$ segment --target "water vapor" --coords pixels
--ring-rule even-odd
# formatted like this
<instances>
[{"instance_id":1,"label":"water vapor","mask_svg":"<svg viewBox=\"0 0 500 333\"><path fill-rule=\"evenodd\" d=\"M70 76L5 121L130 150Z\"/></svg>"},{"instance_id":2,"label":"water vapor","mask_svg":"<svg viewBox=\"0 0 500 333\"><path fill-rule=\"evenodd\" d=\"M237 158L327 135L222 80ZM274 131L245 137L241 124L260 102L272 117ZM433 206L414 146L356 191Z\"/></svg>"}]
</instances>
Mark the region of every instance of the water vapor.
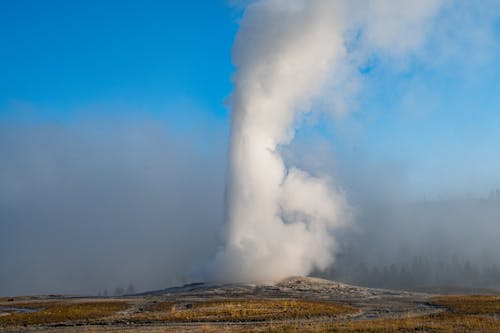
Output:
<instances>
[{"instance_id":1,"label":"water vapor","mask_svg":"<svg viewBox=\"0 0 500 333\"><path fill-rule=\"evenodd\" d=\"M226 133L213 127L209 130L199 126L188 132L171 129L164 121L136 116L133 122L114 117L84 119L73 124L48 122L38 123L0 123L0 224L0 296L48 293L97 294L106 290L111 296L116 287L126 288L131 283L137 291L157 289L187 282L194 264L209 260L214 254L218 231L223 220L224 164Z\"/></svg>"},{"instance_id":2,"label":"water vapor","mask_svg":"<svg viewBox=\"0 0 500 333\"><path fill-rule=\"evenodd\" d=\"M427 23L438 11L443 2L434 0L402 3L397 1L348 1L296 0L292 1L268 0L254 2L246 8L233 50L233 59L237 69L234 79L235 88L230 100L232 111L230 166L227 193L227 227L224 246L217 254L213 270L216 279L235 281L275 281L291 275L306 275L315 269L323 270L333 263L337 247L335 232L350 225L350 210L343 194L330 179L309 174L306 170L285 163L281 149L292 141L297 128L306 114L329 106L336 114L348 111L349 102L360 83L358 67L364 64L376 53L400 60L417 49L424 43L428 28ZM329 98L334 103L322 103Z\"/></svg>"},{"instance_id":3,"label":"water vapor","mask_svg":"<svg viewBox=\"0 0 500 333\"><path fill-rule=\"evenodd\" d=\"M496 1L407 0L235 0L238 10L245 7L233 48L234 90L230 97L231 125L225 117L215 119L193 106L190 99L163 112L144 113L143 107L108 105L70 110L71 115L28 102L1 109L0 137L0 296L44 293L111 294L132 284L137 292L193 282L253 282L276 281L292 275L319 275L350 283L376 287L428 290L437 286L500 289L499 233L500 185L498 150L494 143L499 141L498 78L500 3Z\"/></svg>"}]
</instances>

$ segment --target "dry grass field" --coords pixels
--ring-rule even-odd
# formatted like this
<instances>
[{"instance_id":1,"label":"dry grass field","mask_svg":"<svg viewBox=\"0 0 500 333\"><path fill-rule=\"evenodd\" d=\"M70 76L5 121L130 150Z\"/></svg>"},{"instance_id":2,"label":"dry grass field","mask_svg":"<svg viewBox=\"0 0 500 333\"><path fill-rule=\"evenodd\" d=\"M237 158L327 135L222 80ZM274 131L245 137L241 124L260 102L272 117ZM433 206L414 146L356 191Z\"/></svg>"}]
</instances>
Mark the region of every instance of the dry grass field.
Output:
<instances>
[{"instance_id":1,"label":"dry grass field","mask_svg":"<svg viewBox=\"0 0 500 333\"><path fill-rule=\"evenodd\" d=\"M322 323L310 323L305 325L295 324L278 327L268 327L269 330L280 332L301 332L305 331L314 332L500 332L500 297L496 296L442 296L432 298L432 302L439 307L443 307L443 311L432 315L401 318L389 318L370 320L349 320L326 324ZM265 331L266 327L259 331Z\"/></svg>"},{"instance_id":2,"label":"dry grass field","mask_svg":"<svg viewBox=\"0 0 500 333\"><path fill-rule=\"evenodd\" d=\"M4 313L8 314L0 316L0 325L4 327L13 326L25 326L71 322L90 322L93 320L109 316L117 313L118 311L126 309L128 306L127 302L121 301L80 302L64 301L52 301L48 302L15 303L14 309L39 309L35 312L25 313L21 313L7 309Z\"/></svg>"},{"instance_id":3,"label":"dry grass field","mask_svg":"<svg viewBox=\"0 0 500 333\"><path fill-rule=\"evenodd\" d=\"M337 284L333 282L301 279L299 283L295 281L263 290L256 287L242 292L241 286L214 289L210 288L185 292L117 298L41 298L30 300L20 298L0 300L0 331L11 332L40 331L57 332L161 332L167 331L182 332L396 332L500 332L500 296L436 296L383 290L355 289L351 286ZM275 296L283 297L269 297L270 292Z\"/></svg>"},{"instance_id":4,"label":"dry grass field","mask_svg":"<svg viewBox=\"0 0 500 333\"><path fill-rule=\"evenodd\" d=\"M357 312L354 308L330 302L326 302L299 300L280 299L276 300L214 300L205 302L187 303L180 303L166 302L156 303L149 307L148 311L131 317L130 320L137 322L161 321L174 322L242 322L271 321L291 319L308 319L318 317L329 317L342 315Z\"/></svg>"}]
</instances>

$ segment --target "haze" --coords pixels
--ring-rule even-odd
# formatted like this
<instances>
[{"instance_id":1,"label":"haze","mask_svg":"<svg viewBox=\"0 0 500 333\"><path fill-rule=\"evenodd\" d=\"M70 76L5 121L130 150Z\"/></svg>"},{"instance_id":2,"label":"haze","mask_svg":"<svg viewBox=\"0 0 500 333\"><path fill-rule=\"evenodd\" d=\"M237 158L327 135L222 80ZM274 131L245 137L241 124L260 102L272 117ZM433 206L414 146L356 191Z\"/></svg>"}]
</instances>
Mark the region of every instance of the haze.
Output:
<instances>
[{"instance_id":1,"label":"haze","mask_svg":"<svg viewBox=\"0 0 500 333\"><path fill-rule=\"evenodd\" d=\"M277 280L290 275L320 275L362 285L408 289L444 285L500 289L500 244L500 157L497 144L500 140L500 56L500 5L495 1L290 1L271 0L193 5L183 1L142 5L135 2L39 3L30 0L0 5L0 40L5 51L0 56L0 295L64 293L96 294L133 285L137 292L197 281L239 282Z\"/></svg>"}]
</instances>

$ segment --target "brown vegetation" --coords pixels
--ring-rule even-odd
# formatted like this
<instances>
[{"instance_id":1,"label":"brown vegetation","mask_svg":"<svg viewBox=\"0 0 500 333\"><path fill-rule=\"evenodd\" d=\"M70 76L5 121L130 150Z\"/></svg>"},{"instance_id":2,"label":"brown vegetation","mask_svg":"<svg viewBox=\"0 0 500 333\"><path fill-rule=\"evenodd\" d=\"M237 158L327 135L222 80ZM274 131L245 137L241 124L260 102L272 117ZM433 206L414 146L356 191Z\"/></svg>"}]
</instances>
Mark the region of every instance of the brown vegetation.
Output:
<instances>
[{"instance_id":1,"label":"brown vegetation","mask_svg":"<svg viewBox=\"0 0 500 333\"><path fill-rule=\"evenodd\" d=\"M162 302L154 304L148 308L148 312L137 315L130 319L137 321L156 321L179 322L211 322L240 321L255 321L276 320L310 318L325 316L336 316L357 311L353 308L331 302L326 302L299 300L280 299L278 300L215 300L202 302L188 303L182 303Z\"/></svg>"},{"instance_id":2,"label":"brown vegetation","mask_svg":"<svg viewBox=\"0 0 500 333\"><path fill-rule=\"evenodd\" d=\"M119 311L128 307L128 302L118 301L94 302L79 302L57 301L55 302L43 302L17 303L12 307L28 309L40 309L40 311L29 313L11 313L0 317L0 325L17 325L24 326L31 325L48 324L79 321L82 322L87 322L114 314Z\"/></svg>"},{"instance_id":3,"label":"brown vegetation","mask_svg":"<svg viewBox=\"0 0 500 333\"><path fill-rule=\"evenodd\" d=\"M112 326L92 326L97 331L109 329L127 322L127 326L117 326L124 331L153 331L162 327L157 325L175 325L169 328L182 327L182 331L202 331L210 332L229 331L252 332L411 332L417 331L426 332L500 332L500 296L439 296L430 300L442 311L430 315L399 317L394 314L389 318L367 320L356 318L360 310L333 302L290 299L243 299L196 301L170 301L152 300L140 306L141 310L131 314L118 312L127 309L139 309L124 301L115 301L85 302L72 300L24 303L15 303L16 307L43 309L38 312L24 314L14 313L0 317L0 324L5 325L26 325L49 324L65 322L70 323L95 324L103 321ZM201 324L194 326L177 326L187 322ZM146 323L154 324L154 326L140 326ZM247 325L237 325L241 322Z\"/></svg>"},{"instance_id":4,"label":"brown vegetation","mask_svg":"<svg viewBox=\"0 0 500 333\"><path fill-rule=\"evenodd\" d=\"M470 315L479 315L483 314L488 315L500 315L500 296L490 296L478 295L476 296L443 296L434 298L435 303L448 307L454 313Z\"/></svg>"},{"instance_id":5,"label":"brown vegetation","mask_svg":"<svg viewBox=\"0 0 500 333\"><path fill-rule=\"evenodd\" d=\"M496 296L441 296L432 299L434 304L444 307L442 312L431 315L401 318L396 318L369 320L349 320L332 323L297 323L278 326L266 325L268 326L252 329L246 329L246 331L302 332L413 332L417 331L422 332L500 332L500 319L496 316L500 314L500 297Z\"/></svg>"}]
</instances>

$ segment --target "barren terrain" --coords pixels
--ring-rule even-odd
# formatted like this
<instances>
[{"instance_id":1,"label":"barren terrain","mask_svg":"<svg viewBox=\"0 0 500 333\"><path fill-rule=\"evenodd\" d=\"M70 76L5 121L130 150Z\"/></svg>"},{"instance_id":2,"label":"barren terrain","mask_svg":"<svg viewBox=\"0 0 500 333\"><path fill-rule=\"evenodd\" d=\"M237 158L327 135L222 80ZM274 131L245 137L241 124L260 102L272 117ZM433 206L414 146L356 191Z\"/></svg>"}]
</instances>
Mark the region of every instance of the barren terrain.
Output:
<instances>
[{"instance_id":1,"label":"barren terrain","mask_svg":"<svg viewBox=\"0 0 500 333\"><path fill-rule=\"evenodd\" d=\"M44 296L0 298L0 332L62 332L141 331L154 332L167 331L190 332L246 331L250 332L273 331L299 332L306 331L427 331L431 332L452 331L473 331L494 332L500 330L500 298L496 296L439 296L428 294L358 287L318 278L292 277L275 284L256 285L248 284L236 284L218 285L194 284L123 297L80 297Z\"/></svg>"}]
</instances>

